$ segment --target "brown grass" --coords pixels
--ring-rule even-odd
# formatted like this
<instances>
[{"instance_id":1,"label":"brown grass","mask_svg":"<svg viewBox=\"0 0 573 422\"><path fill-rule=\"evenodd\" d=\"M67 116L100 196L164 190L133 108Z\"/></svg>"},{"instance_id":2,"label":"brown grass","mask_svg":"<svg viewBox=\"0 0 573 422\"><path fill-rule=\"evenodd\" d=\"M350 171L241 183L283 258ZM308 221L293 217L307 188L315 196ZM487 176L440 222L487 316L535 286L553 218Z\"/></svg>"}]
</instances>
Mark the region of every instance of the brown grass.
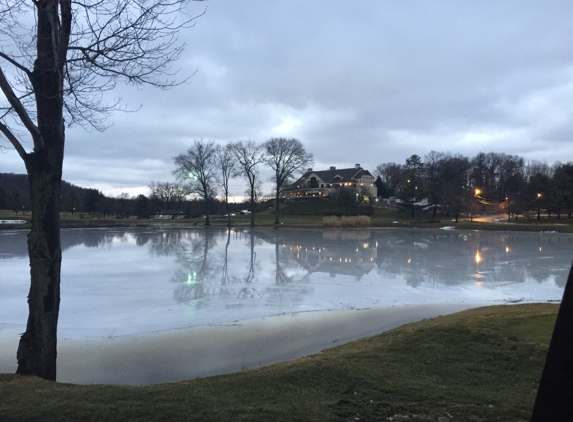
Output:
<instances>
[{"instance_id":1,"label":"brown grass","mask_svg":"<svg viewBox=\"0 0 573 422\"><path fill-rule=\"evenodd\" d=\"M345 216L339 217L333 216L323 217L323 226L330 228L357 228L370 227L371 223L370 217L360 215L362 216Z\"/></svg>"},{"instance_id":2,"label":"brown grass","mask_svg":"<svg viewBox=\"0 0 573 422\"><path fill-rule=\"evenodd\" d=\"M44 381L37 378L0 374L0 420L14 418L51 421L332 421L435 421L448 422L525 421L529 419L558 306L549 304L495 306L477 309L406 325L383 334L349 343L312 356L233 374L173 383L140 387L122 386L81 386Z\"/></svg>"}]
</instances>

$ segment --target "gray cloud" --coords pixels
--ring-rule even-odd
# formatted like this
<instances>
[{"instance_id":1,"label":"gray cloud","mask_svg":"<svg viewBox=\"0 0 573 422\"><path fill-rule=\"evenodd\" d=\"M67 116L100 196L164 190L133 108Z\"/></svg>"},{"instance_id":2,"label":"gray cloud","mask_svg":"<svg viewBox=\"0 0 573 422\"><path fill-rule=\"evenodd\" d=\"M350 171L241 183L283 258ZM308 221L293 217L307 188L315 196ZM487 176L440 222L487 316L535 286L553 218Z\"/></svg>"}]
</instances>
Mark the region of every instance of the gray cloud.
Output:
<instances>
[{"instance_id":1,"label":"gray cloud","mask_svg":"<svg viewBox=\"0 0 573 422\"><path fill-rule=\"evenodd\" d=\"M109 192L142 190L152 180L171 180L172 158L189 147L195 139L213 139L222 143L242 139L262 141L274 136L299 137L316 159L315 168L333 165L344 167L360 163L368 169L387 161L402 162L414 152L422 156L432 150L475 155L478 151L498 151L551 162L573 160L569 146L573 136L573 34L572 3L565 1L543 3L532 1L478 2L415 1L374 1L334 3L325 1L255 1L229 2L211 0L206 15L200 18L194 28L182 34L189 44L184 58L179 64L183 77L197 71L191 83L168 91L122 88L113 93L139 112L113 115L113 126L105 132L86 133L80 128L69 129L64 177L73 183L101 188ZM16 153L0 154L0 170L24 172Z\"/></svg>"}]
</instances>

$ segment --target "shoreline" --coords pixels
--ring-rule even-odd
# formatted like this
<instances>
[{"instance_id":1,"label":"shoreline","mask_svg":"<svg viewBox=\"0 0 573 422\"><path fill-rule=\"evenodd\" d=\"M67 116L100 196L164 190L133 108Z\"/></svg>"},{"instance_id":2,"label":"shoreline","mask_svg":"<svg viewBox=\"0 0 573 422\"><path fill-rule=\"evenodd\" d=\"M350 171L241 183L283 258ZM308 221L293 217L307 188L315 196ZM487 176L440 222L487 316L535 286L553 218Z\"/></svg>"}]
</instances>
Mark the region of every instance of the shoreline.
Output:
<instances>
[{"instance_id":1,"label":"shoreline","mask_svg":"<svg viewBox=\"0 0 573 422\"><path fill-rule=\"evenodd\" d=\"M334 230L373 229L404 228L411 229L415 228L422 229L441 229L445 227L452 227L456 230L479 230L504 232L509 231L537 232L554 231L564 233L573 233L573 226L567 222L568 219L544 221L537 222L523 218L519 221L477 221L461 220L456 223L448 217L446 220L435 220L427 219L390 221L377 221L374 217L371 226L357 228L347 227L332 228L324 226L321 220L322 216L306 216L308 221L289 221L289 215L284 215L280 226L276 225L264 216L253 226L259 228L288 228ZM168 228L193 229L228 228L226 220L213 219L210 226L205 226L202 219L168 220L147 220L121 219L107 218L105 219L62 219L60 223L60 229L107 229L130 228L149 228L164 229ZM31 223L27 221L23 224L0 224L0 230L27 230L31 229ZM246 220L242 221L233 220L230 228L250 228L250 222Z\"/></svg>"},{"instance_id":2,"label":"shoreline","mask_svg":"<svg viewBox=\"0 0 573 422\"><path fill-rule=\"evenodd\" d=\"M361 338L369 337L409 323L437 317L491 304L481 303L463 304L402 305L394 307L357 310L323 311L282 315L218 326L199 327L139 336L87 339L58 339L58 382L77 384L113 384L144 385L178 381L230 373L315 354L327 349ZM0 373L13 373L16 369L15 355L19 334L0 333Z\"/></svg>"}]
</instances>

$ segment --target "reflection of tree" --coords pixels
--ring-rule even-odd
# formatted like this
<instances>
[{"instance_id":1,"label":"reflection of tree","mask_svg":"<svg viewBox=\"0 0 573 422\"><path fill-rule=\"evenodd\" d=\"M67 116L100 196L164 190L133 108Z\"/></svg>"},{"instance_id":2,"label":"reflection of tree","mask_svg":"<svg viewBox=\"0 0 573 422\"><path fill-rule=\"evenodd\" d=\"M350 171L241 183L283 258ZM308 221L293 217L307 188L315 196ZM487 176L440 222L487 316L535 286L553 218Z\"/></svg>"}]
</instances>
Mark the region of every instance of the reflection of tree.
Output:
<instances>
[{"instance_id":1,"label":"reflection of tree","mask_svg":"<svg viewBox=\"0 0 573 422\"><path fill-rule=\"evenodd\" d=\"M272 238L268 238L268 232L261 231L256 234L266 239L269 243L274 244L275 283L275 285L266 287L262 293L271 302L277 302L283 304L286 302L294 303L302 301L304 295L310 293L313 289L309 286L310 278L308 272L302 270L301 266L284 248L284 240L280 236Z\"/></svg>"},{"instance_id":2,"label":"reflection of tree","mask_svg":"<svg viewBox=\"0 0 573 422\"><path fill-rule=\"evenodd\" d=\"M187 272L180 269L176 271L172 279L178 286L175 292L175 296L177 301L186 303L205 296L207 292L207 286L213 277L214 270L216 266L213 260L208 259L209 252L216 244L215 234L211 229L202 230L203 237L199 236L191 238L189 243L178 242L180 250L177 254L177 260L185 266L187 266Z\"/></svg>"},{"instance_id":3,"label":"reflection of tree","mask_svg":"<svg viewBox=\"0 0 573 422\"><path fill-rule=\"evenodd\" d=\"M230 243L231 237L231 231L229 228L227 231L227 238L224 251L223 254L223 263L222 268L221 285L225 285L229 284L230 281L228 271L228 251Z\"/></svg>"},{"instance_id":4,"label":"reflection of tree","mask_svg":"<svg viewBox=\"0 0 573 422\"><path fill-rule=\"evenodd\" d=\"M303 232L295 230L281 230L278 238L272 238L268 232L261 231L259 235L271 242L275 243L275 270L276 284L290 283L293 279L285 269L303 268L308 275L315 273L327 273L334 277L338 274L353 277L358 280L374 268L374 260L376 253L376 244L369 241L370 235L370 230L320 230Z\"/></svg>"},{"instance_id":5,"label":"reflection of tree","mask_svg":"<svg viewBox=\"0 0 573 422\"><path fill-rule=\"evenodd\" d=\"M251 283L255 278L256 270L258 266L257 265L255 249L255 244L263 242L254 236L254 230L251 229L249 232L249 243L250 253L249 266L247 274L244 280L245 283Z\"/></svg>"},{"instance_id":6,"label":"reflection of tree","mask_svg":"<svg viewBox=\"0 0 573 422\"><path fill-rule=\"evenodd\" d=\"M292 281L292 276L289 277L286 272L284 262L281 262L281 257L279 252L280 250L278 240L275 243L275 281L277 285L281 285L293 282ZM284 261L286 261L286 266L289 263L288 256L286 256Z\"/></svg>"},{"instance_id":7,"label":"reflection of tree","mask_svg":"<svg viewBox=\"0 0 573 422\"><path fill-rule=\"evenodd\" d=\"M178 256L185 251L183 244L184 240L190 239L193 233L186 230L178 230L175 229L171 230L162 230L153 234L150 239L149 254L152 256Z\"/></svg>"},{"instance_id":8,"label":"reflection of tree","mask_svg":"<svg viewBox=\"0 0 573 422\"><path fill-rule=\"evenodd\" d=\"M559 273L555 263L560 261L567 252L559 248L557 243L549 237L540 237L538 244L532 240L532 234L524 233L517 234L493 233L483 234L472 232L441 232L421 230L415 230L405 237L402 232L374 232L378 246L377 263L379 273L387 277L402 276L409 285L416 286L422 283L435 283L451 285L477 282L494 284L521 283L532 277L539 282L550 280Z\"/></svg>"}]
</instances>

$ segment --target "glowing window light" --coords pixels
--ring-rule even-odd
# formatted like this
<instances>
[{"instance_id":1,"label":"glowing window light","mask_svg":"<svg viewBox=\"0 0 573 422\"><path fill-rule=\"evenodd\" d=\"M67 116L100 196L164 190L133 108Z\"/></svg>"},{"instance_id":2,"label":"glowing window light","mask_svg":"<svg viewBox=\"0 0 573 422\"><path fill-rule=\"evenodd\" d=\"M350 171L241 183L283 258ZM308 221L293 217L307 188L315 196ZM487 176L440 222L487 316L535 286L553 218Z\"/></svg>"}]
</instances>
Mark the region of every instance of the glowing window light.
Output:
<instances>
[{"instance_id":1,"label":"glowing window light","mask_svg":"<svg viewBox=\"0 0 573 422\"><path fill-rule=\"evenodd\" d=\"M477 252L476 250L475 259L476 264L479 264L482 260L482 258L478 250Z\"/></svg>"}]
</instances>

